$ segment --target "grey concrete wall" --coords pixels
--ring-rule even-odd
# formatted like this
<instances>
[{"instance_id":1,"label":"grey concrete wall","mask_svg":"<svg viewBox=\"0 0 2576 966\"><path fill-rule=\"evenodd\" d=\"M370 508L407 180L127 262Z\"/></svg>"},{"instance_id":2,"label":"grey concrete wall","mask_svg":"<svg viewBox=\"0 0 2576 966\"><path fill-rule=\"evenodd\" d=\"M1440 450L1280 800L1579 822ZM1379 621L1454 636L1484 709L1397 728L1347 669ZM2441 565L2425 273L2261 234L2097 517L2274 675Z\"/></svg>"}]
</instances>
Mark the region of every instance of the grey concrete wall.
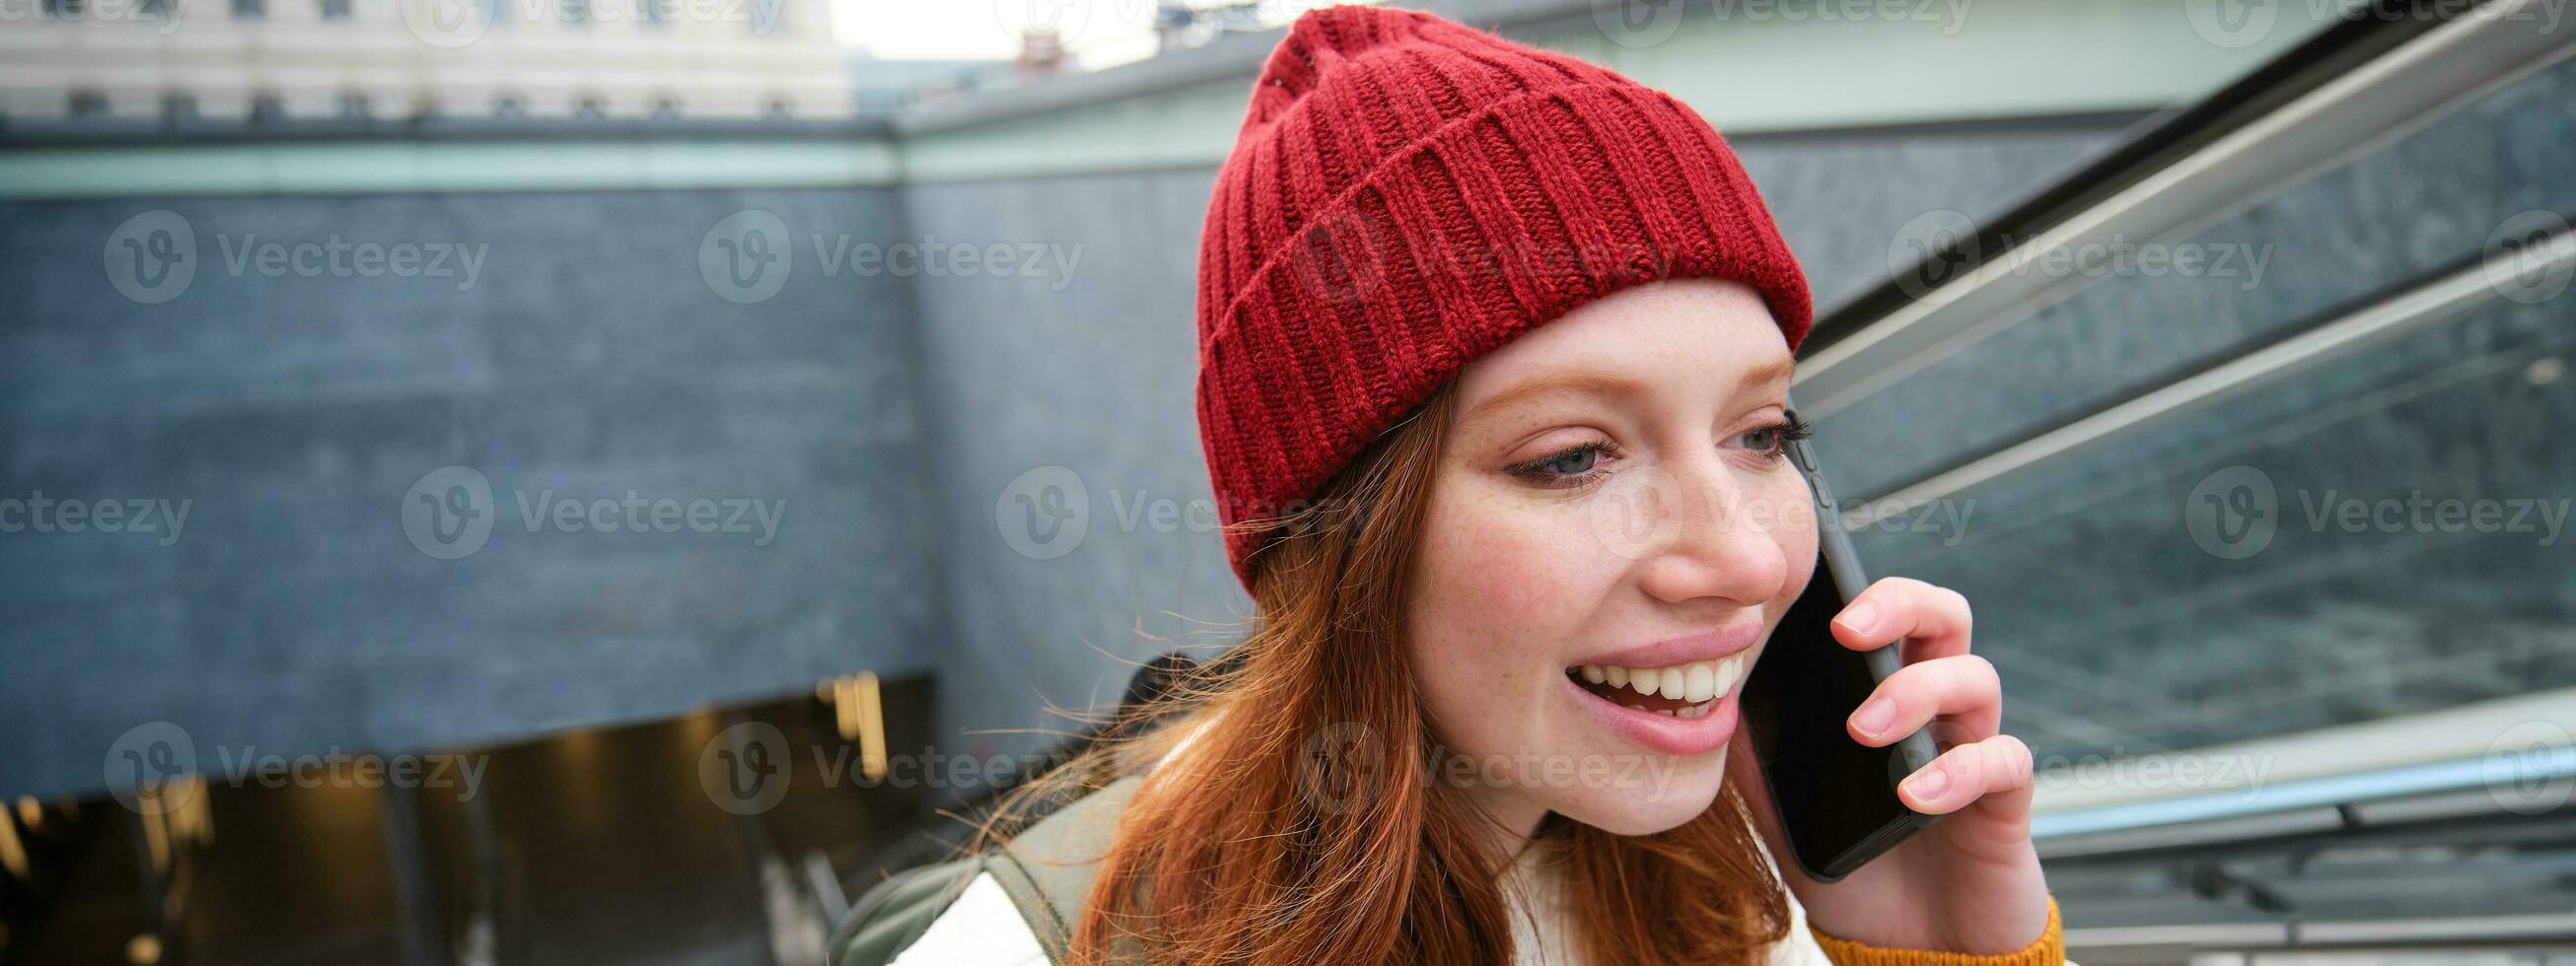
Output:
<instances>
[{"instance_id":1,"label":"grey concrete wall","mask_svg":"<svg viewBox=\"0 0 2576 966\"><path fill-rule=\"evenodd\" d=\"M811 688L815 678L867 668L891 674L928 668L939 624L934 550L924 524L918 347L901 277L824 271L810 236L882 242L898 230L890 192L836 190L147 199L0 206L0 501L1 524L0 679L0 794L96 789L119 735L153 720L183 727L201 768L240 753L412 748L508 738L559 727L672 715L703 704ZM773 293L710 283L699 267L718 222L749 208L773 213L794 257ZM46 500L185 503L185 527L146 533L29 514L39 491ZM490 491L456 490L491 526L477 547L407 530L404 512L466 478L449 466L471 467ZM478 275L412 276L323 246L418 245L425 271L438 244L482 249ZM613 533L522 510L552 498L608 502ZM185 241L193 277L159 276L152 246ZM303 263L264 272L257 245L316 245ZM128 240L147 246L145 268L116 254Z\"/></svg>"}]
</instances>

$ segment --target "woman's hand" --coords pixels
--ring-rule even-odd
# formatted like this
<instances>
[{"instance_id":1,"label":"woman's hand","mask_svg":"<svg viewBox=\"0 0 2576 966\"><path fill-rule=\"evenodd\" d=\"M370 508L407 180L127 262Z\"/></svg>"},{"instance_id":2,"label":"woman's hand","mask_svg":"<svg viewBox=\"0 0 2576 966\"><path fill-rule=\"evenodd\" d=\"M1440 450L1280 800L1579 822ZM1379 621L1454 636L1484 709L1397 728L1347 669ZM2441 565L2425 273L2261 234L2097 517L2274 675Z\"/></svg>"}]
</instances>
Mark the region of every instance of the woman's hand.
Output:
<instances>
[{"instance_id":1,"label":"woman's hand","mask_svg":"<svg viewBox=\"0 0 2576 966\"><path fill-rule=\"evenodd\" d=\"M1902 638L1900 670L1886 679L1845 723L1852 738L1867 746L1885 746L1928 724L1939 756L1900 784L1899 799L1918 812L1947 816L1832 884L1817 883L1799 872L1771 806L1770 794L1749 739L1731 742L1730 776L1739 785L1782 874L1816 928L1834 936L1877 946L1991 954L2017 951L2040 937L2046 928L2048 894L2030 832L2033 774L2032 754L2020 740L1998 732L2002 697L1996 671L1984 658L1970 654L1971 609L1962 594L1920 581L1893 577L1877 581L1852 601L1833 621L1833 635L1843 646L1863 652Z\"/></svg>"}]
</instances>

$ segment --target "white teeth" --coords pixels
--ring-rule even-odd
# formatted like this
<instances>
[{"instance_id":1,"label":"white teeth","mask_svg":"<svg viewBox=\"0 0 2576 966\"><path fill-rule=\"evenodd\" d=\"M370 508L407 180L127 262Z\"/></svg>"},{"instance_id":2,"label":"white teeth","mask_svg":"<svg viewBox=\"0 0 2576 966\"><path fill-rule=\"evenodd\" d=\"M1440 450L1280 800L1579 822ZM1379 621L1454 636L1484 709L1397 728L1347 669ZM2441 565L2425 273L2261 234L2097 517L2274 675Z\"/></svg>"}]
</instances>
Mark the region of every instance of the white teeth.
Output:
<instances>
[{"instance_id":1,"label":"white teeth","mask_svg":"<svg viewBox=\"0 0 2576 966\"><path fill-rule=\"evenodd\" d=\"M1637 694L1706 703L1730 693L1743 676L1750 659L1750 654L1740 652L1725 659L1658 668L1635 668L1611 665L1581 665L1575 670L1587 684L1606 684L1613 689L1633 689Z\"/></svg>"},{"instance_id":2,"label":"white teeth","mask_svg":"<svg viewBox=\"0 0 2576 966\"><path fill-rule=\"evenodd\" d=\"M1729 693L1742 678L1749 661L1748 656L1742 652L1717 663L1713 672L1712 695Z\"/></svg>"}]
</instances>

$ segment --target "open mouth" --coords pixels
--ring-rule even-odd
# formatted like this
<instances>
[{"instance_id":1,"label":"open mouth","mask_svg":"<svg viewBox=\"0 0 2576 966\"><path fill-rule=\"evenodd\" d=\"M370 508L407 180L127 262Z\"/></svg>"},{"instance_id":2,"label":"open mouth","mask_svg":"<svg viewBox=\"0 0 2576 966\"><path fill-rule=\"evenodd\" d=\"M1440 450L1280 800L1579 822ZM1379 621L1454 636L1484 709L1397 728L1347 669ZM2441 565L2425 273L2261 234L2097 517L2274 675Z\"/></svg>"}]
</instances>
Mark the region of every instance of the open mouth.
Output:
<instances>
[{"instance_id":1,"label":"open mouth","mask_svg":"<svg viewBox=\"0 0 2576 966\"><path fill-rule=\"evenodd\" d=\"M1582 665L1566 669L1567 675L1588 692L1605 701L1633 710L1682 719L1697 719L1706 717L1740 680L1752 656L1748 649L1723 659L1656 668L1634 668L1605 665Z\"/></svg>"}]
</instances>

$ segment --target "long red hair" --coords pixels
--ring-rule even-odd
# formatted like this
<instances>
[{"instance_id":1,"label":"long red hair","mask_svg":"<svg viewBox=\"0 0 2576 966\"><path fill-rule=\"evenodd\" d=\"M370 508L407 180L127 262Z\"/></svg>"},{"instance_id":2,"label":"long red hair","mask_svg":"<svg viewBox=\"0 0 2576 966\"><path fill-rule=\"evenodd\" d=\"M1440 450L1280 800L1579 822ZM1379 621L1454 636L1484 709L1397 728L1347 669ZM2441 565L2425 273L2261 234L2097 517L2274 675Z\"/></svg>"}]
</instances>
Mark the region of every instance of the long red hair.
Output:
<instances>
[{"instance_id":1,"label":"long red hair","mask_svg":"<svg viewBox=\"0 0 2576 966\"><path fill-rule=\"evenodd\" d=\"M991 846L1035 809L1134 771L1151 771L1123 812L1074 931L1073 963L1406 964L1489 966L1512 961L1512 930L1499 876L1514 859L1494 853L1484 817L1457 788L1421 776L1447 774L1414 688L1414 666L1402 634L1407 578L1453 402L1453 381L1380 437L1314 499L1285 516L1242 523L1274 538L1254 561L1252 628L1232 657L1191 676L1146 719L1122 722L1087 752L1004 798L976 843ZM1560 864L1573 946L1594 966L1753 962L1788 931L1786 894L1761 857L1743 801L1730 783L1708 811L1670 832L1621 837L1550 814L1531 843Z\"/></svg>"}]
</instances>

